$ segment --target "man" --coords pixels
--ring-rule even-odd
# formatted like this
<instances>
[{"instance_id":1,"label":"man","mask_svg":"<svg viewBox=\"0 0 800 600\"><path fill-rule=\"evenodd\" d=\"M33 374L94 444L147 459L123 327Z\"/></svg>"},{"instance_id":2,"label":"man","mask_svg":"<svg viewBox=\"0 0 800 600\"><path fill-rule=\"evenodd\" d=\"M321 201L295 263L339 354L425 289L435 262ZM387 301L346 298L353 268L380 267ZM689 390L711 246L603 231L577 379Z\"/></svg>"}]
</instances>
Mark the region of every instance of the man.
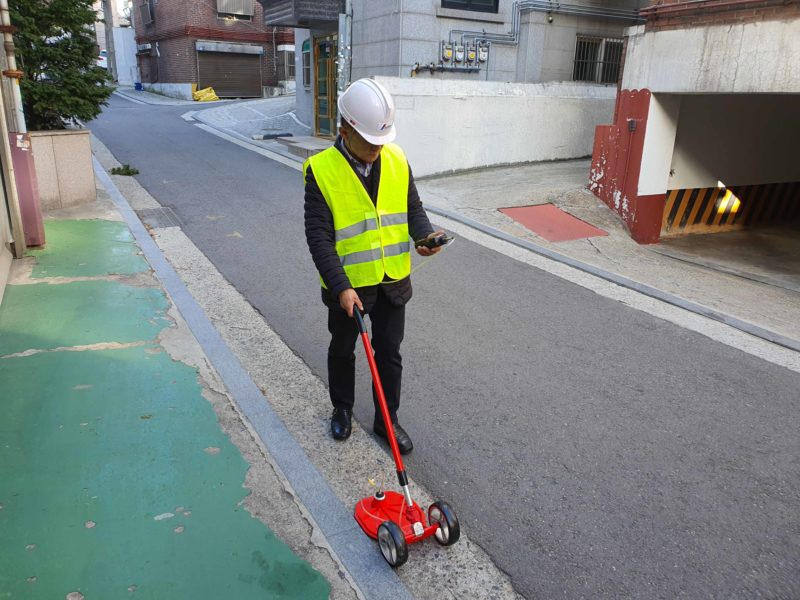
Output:
<instances>
[{"instance_id":1,"label":"man","mask_svg":"<svg viewBox=\"0 0 800 600\"><path fill-rule=\"evenodd\" d=\"M411 265L409 235L415 240L442 234L434 231L420 201L409 166L401 149L392 143L396 135L394 124L395 108L392 97L384 87L371 79L361 79L351 84L338 100L341 122L337 139L334 146L310 158L305 164L305 228L308 245L322 283L322 298L328 309L328 328L332 336L328 351L328 380L332 405L331 432L334 439L345 440L350 436L354 396L355 362L354 348L358 337L358 329L353 315L354 305L370 316L375 357L400 451L405 454L413 449L412 440L397 420L401 388L402 362L399 350L404 334L405 306L412 294L410 279ZM374 388L373 400L375 406L374 433L387 440L387 436ZM417 247L418 254L429 257L441 248Z\"/></svg>"}]
</instances>

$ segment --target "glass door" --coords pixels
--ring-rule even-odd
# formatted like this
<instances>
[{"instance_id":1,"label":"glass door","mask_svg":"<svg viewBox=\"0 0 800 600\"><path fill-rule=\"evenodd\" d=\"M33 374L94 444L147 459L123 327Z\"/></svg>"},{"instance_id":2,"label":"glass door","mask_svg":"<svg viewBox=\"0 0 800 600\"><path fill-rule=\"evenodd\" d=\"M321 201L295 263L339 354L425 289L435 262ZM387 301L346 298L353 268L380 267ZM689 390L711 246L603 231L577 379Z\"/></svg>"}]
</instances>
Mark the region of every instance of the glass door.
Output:
<instances>
[{"instance_id":1,"label":"glass door","mask_svg":"<svg viewBox=\"0 0 800 600\"><path fill-rule=\"evenodd\" d=\"M334 138L338 129L336 125L337 107L336 108L337 92L336 84L337 74L337 35L314 39L315 69L315 136Z\"/></svg>"}]
</instances>

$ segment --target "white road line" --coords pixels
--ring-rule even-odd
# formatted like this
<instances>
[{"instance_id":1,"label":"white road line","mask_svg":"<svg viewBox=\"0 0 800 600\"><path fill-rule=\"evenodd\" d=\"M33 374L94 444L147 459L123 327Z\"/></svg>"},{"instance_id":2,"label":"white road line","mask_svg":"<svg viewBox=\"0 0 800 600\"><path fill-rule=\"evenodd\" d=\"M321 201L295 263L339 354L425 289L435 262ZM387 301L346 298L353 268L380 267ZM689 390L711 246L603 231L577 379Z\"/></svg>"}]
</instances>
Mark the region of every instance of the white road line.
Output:
<instances>
[{"instance_id":1,"label":"white road line","mask_svg":"<svg viewBox=\"0 0 800 600\"><path fill-rule=\"evenodd\" d=\"M252 151L269 159L273 160L302 172L302 164L271 151L262 148L256 147L251 144L244 141L240 140L235 137L204 124L195 125L210 133L248 150Z\"/></svg>"},{"instance_id":2,"label":"white road line","mask_svg":"<svg viewBox=\"0 0 800 600\"><path fill-rule=\"evenodd\" d=\"M146 105L147 103L137 99L131 97L125 94L121 93L117 91L114 91L113 94L119 97L134 103L142 105Z\"/></svg>"},{"instance_id":3,"label":"white road line","mask_svg":"<svg viewBox=\"0 0 800 600\"><path fill-rule=\"evenodd\" d=\"M616 284L540 255L443 216L432 214L431 219L437 225L490 249L593 291L598 294L707 337L772 363L800 373L800 353L777 345L724 324Z\"/></svg>"}]
</instances>

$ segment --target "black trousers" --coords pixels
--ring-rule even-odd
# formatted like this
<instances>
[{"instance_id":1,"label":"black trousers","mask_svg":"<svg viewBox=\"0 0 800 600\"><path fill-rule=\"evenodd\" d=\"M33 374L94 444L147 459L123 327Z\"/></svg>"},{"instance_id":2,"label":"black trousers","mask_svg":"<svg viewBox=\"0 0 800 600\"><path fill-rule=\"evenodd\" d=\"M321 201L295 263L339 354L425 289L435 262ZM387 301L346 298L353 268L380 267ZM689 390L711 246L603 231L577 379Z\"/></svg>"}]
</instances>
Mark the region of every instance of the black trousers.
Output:
<instances>
[{"instance_id":1,"label":"black trousers","mask_svg":"<svg viewBox=\"0 0 800 600\"><path fill-rule=\"evenodd\" d=\"M376 302L368 313L372 327L372 336L371 341L375 354L375 360L390 413L394 421L399 406L401 390L402 368L402 358L399 350L404 337L405 306L393 306L379 287ZM359 339L359 333L355 318L350 318L344 311L329 309L328 326L331 336L328 354L328 380L331 401L334 407L352 409L354 404L355 368L354 346ZM373 386L373 397L376 419L380 421L381 415L376 393Z\"/></svg>"}]
</instances>

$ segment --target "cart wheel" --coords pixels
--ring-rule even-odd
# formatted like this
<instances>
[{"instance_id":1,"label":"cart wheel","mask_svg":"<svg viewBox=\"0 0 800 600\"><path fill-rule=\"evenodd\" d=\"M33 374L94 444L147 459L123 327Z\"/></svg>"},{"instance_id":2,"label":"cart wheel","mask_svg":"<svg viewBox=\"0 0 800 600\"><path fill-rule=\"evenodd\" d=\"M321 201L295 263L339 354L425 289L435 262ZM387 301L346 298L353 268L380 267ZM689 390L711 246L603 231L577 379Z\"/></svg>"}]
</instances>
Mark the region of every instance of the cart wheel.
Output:
<instances>
[{"instance_id":1,"label":"cart wheel","mask_svg":"<svg viewBox=\"0 0 800 600\"><path fill-rule=\"evenodd\" d=\"M452 508L445 501L436 501L429 507L428 514L429 524L437 523L439 527L435 533L436 540L442 545L447 546L451 545L457 542L460 536L460 527L459 522Z\"/></svg>"},{"instance_id":2,"label":"cart wheel","mask_svg":"<svg viewBox=\"0 0 800 600\"><path fill-rule=\"evenodd\" d=\"M394 521L385 521L379 526L377 536L381 552L384 558L391 567L398 567L404 564L408 558L408 547L403 533L400 527Z\"/></svg>"}]
</instances>

